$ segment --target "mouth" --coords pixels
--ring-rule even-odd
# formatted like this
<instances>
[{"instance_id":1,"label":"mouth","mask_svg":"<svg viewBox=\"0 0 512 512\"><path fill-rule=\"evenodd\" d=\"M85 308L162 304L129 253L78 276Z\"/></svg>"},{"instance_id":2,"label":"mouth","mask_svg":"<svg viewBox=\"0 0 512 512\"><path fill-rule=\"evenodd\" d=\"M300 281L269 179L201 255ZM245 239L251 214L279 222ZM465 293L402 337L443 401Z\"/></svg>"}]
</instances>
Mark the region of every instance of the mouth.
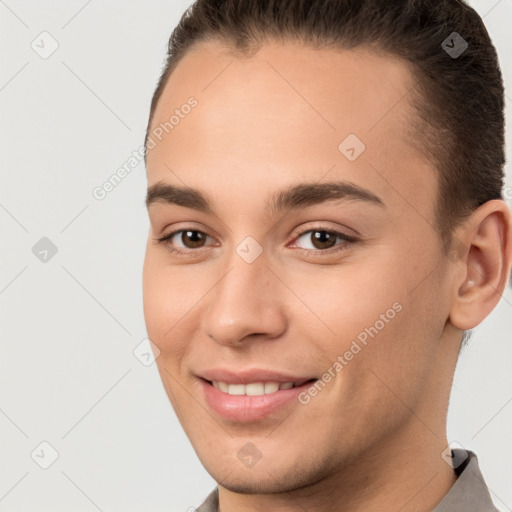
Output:
<instances>
[{"instance_id":1,"label":"mouth","mask_svg":"<svg viewBox=\"0 0 512 512\"><path fill-rule=\"evenodd\" d=\"M247 382L243 383L234 381L228 382L199 378L205 401L211 411L224 420L240 423L256 422L268 417L278 417L289 413L290 408L297 407L304 407L298 400L299 395L319 379L315 378L284 382L270 381Z\"/></svg>"}]
</instances>

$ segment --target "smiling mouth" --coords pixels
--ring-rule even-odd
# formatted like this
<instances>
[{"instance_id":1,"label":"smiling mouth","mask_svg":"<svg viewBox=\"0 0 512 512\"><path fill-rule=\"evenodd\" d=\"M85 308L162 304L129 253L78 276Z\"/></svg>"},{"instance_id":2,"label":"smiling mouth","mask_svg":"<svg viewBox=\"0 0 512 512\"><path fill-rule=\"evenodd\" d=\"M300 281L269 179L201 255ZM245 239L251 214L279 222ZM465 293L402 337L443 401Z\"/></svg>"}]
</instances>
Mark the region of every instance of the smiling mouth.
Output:
<instances>
[{"instance_id":1,"label":"smiling mouth","mask_svg":"<svg viewBox=\"0 0 512 512\"><path fill-rule=\"evenodd\" d=\"M318 379L310 379L297 382L275 382L271 381L247 383L228 383L220 381L205 381L220 391L229 395L238 396L244 395L251 396L259 396L272 394L282 390L287 390L296 387L304 386L305 384L314 382Z\"/></svg>"},{"instance_id":2,"label":"smiling mouth","mask_svg":"<svg viewBox=\"0 0 512 512\"><path fill-rule=\"evenodd\" d=\"M264 376L262 370L259 375L254 375L248 378L248 373L236 376L226 371L224 376L220 371L218 375L209 375L205 378L200 376L199 380L202 385L205 403L212 411L225 420L238 423L256 422L275 414L283 414L279 410L299 405L297 398L306 388L319 379L313 378L308 379L301 377L284 376L277 374ZM224 380L208 380L213 378L226 379Z\"/></svg>"}]
</instances>

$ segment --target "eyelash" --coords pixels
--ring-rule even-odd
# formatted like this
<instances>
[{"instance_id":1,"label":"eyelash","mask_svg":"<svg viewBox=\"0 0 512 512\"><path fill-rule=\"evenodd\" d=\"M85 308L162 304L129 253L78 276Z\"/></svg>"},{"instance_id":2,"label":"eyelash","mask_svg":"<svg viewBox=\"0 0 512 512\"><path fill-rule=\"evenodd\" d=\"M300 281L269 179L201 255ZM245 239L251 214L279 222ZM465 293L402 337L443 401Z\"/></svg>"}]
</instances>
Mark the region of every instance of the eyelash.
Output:
<instances>
[{"instance_id":1,"label":"eyelash","mask_svg":"<svg viewBox=\"0 0 512 512\"><path fill-rule=\"evenodd\" d=\"M358 241L358 239L354 237L338 231L321 227L302 229L294 238L295 241L306 233L321 232L331 234L342 240L346 243L336 245L327 249L307 249L299 248L308 255L334 254L346 250L346 245L354 243ZM174 231L162 237L155 239L157 244L163 244L169 252L179 255L185 255L203 248L204 246L197 249L189 249L185 250L174 247L170 244L170 240L177 234L189 231L200 233L208 237L213 238L207 233L198 229L188 229L186 228Z\"/></svg>"}]
</instances>

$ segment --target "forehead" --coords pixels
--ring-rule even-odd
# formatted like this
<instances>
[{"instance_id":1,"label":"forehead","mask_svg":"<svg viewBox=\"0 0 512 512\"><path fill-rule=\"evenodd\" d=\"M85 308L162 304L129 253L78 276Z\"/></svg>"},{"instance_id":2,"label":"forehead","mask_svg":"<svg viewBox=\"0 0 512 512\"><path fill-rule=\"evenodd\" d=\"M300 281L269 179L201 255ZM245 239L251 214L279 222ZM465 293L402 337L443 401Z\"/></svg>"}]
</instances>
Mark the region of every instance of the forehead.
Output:
<instances>
[{"instance_id":1,"label":"forehead","mask_svg":"<svg viewBox=\"0 0 512 512\"><path fill-rule=\"evenodd\" d=\"M414 150L409 138L415 113L409 103L415 82L408 66L402 60L361 47L349 50L327 49L317 50L296 42L266 44L249 57L243 57L216 42L199 44L182 59L170 77L154 113L151 129L168 124L170 117L192 97L198 102L195 107L182 112L179 120L148 153L147 160L149 186L161 180L175 182L177 173L190 186L199 185L206 179L229 177L230 185L242 187L244 181L249 190L263 180L284 186L295 180L318 180L331 168L345 179L374 186L381 192L391 184L400 187L400 193L415 201L417 190L433 191L435 175L429 162ZM340 147L345 140L358 143L357 152L364 150L356 160L349 160ZM428 197L423 209L428 212L432 197ZM176 170L175 176L169 172L169 168Z\"/></svg>"}]
</instances>

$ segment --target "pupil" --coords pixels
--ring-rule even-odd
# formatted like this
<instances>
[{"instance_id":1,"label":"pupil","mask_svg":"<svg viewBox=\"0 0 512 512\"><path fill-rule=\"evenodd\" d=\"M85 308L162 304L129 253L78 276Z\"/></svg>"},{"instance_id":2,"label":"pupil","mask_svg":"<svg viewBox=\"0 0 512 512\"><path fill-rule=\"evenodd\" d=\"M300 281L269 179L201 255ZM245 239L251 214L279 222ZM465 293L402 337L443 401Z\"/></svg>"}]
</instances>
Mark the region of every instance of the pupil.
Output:
<instances>
[{"instance_id":1,"label":"pupil","mask_svg":"<svg viewBox=\"0 0 512 512\"><path fill-rule=\"evenodd\" d=\"M182 240L185 246L190 247L200 247L204 241L204 239L203 234L197 231L185 231L182 236ZM187 237L189 240L188 242L186 239Z\"/></svg>"},{"instance_id":2,"label":"pupil","mask_svg":"<svg viewBox=\"0 0 512 512\"><path fill-rule=\"evenodd\" d=\"M334 235L325 231L317 231L313 233L313 245L318 248L329 248L333 246L336 238Z\"/></svg>"}]
</instances>

